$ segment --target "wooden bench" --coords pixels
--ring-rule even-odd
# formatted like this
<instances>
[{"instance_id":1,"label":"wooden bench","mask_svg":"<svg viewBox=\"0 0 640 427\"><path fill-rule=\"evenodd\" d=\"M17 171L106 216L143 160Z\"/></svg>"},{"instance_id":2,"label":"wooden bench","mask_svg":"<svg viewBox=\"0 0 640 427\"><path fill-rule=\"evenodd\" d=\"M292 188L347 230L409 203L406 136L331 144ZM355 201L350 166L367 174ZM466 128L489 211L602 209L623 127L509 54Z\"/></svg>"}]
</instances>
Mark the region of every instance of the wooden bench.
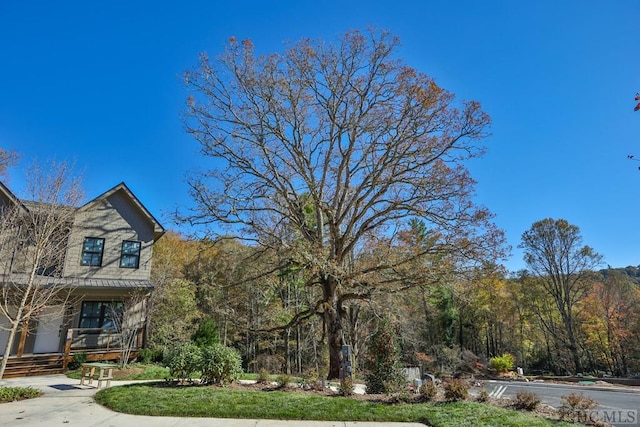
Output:
<instances>
[{"instance_id":1,"label":"wooden bench","mask_svg":"<svg viewBox=\"0 0 640 427\"><path fill-rule=\"evenodd\" d=\"M82 370L81 374L80 385L84 385L85 379L88 379L88 384L91 385L94 379L97 380L97 388L101 388L103 382L106 381L106 387L109 387L113 376L113 369L117 365L106 363L92 362L82 364ZM100 370L98 375L96 378L96 369Z\"/></svg>"}]
</instances>

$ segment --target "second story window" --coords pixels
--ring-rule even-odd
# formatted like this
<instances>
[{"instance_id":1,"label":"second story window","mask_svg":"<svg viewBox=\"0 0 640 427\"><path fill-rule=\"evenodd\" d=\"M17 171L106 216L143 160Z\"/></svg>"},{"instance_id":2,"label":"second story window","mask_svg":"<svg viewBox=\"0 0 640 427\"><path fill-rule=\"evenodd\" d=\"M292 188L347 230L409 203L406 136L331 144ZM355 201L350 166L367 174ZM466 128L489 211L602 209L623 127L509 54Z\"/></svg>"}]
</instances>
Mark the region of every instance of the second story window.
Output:
<instances>
[{"instance_id":1,"label":"second story window","mask_svg":"<svg viewBox=\"0 0 640 427\"><path fill-rule=\"evenodd\" d=\"M122 246L121 256L120 263L120 267L127 268L138 268L139 266L140 253L141 247L141 243L137 241L123 241Z\"/></svg>"},{"instance_id":2,"label":"second story window","mask_svg":"<svg viewBox=\"0 0 640 427\"><path fill-rule=\"evenodd\" d=\"M102 266L102 260L104 247L104 243L105 239L101 238L85 237L83 245L83 249L81 263L82 266Z\"/></svg>"}]
</instances>

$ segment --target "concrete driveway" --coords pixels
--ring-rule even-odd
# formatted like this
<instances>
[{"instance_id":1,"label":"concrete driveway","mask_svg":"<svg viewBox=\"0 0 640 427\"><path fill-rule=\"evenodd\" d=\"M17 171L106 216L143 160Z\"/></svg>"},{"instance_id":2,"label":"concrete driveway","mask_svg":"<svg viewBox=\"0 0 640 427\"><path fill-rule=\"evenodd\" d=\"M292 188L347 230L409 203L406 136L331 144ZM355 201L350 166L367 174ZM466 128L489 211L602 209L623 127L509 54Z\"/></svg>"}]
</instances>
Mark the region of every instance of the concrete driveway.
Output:
<instances>
[{"instance_id":1,"label":"concrete driveway","mask_svg":"<svg viewBox=\"0 0 640 427\"><path fill-rule=\"evenodd\" d=\"M424 427L424 424L414 423L314 421L301 421L198 418L160 417L129 415L111 411L96 403L92 398L98 389L89 385L79 386L79 380L68 379L65 375L51 375L47 376L29 377L1 380L0 386L36 387L44 392L43 397L16 402L0 404L0 426L94 426L139 427L150 425L154 427L183 426L260 427L293 426L308 427ZM112 386L136 382L114 381Z\"/></svg>"}]
</instances>

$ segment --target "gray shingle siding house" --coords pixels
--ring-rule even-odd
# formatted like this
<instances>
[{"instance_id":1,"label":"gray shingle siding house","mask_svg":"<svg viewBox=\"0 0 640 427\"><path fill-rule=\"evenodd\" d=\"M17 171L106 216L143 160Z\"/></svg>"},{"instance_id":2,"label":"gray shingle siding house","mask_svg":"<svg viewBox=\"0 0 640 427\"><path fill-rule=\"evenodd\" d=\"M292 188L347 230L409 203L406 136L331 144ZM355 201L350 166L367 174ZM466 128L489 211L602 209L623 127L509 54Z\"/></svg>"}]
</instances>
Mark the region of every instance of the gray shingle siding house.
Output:
<instances>
[{"instance_id":1,"label":"gray shingle siding house","mask_svg":"<svg viewBox=\"0 0 640 427\"><path fill-rule=\"evenodd\" d=\"M46 278L48 285L73 289L73 296L65 307L52 307L50 313L66 313L61 316L48 316L45 309L38 318L29 320L28 328L15 340L10 356L51 353L68 354L69 349L88 349L97 354L93 360L103 360L111 357L103 352L99 354L107 333L99 329L110 327L106 310L116 304L122 304L132 292L150 293L153 287L150 279L153 245L165 232L164 228L123 182L94 199L74 210L72 224L65 236L68 240L63 265L58 274ZM19 206L27 210L35 208L32 202L19 200L4 184L0 183L0 206ZM7 342L7 331L0 331L0 356L2 356ZM12 281L18 280L22 272L16 262L11 268ZM0 253L0 262L6 267L9 255ZM142 327L147 319L141 319ZM93 329L90 334L87 328Z\"/></svg>"}]
</instances>

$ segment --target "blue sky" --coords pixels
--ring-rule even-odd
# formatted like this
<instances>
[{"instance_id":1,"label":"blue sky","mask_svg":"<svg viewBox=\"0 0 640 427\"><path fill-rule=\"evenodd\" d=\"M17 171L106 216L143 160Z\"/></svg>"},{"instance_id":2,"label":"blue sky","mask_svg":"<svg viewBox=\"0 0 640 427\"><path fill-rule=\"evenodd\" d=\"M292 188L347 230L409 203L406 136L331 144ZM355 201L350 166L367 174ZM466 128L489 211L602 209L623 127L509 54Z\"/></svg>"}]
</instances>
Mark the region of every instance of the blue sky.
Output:
<instances>
[{"instance_id":1,"label":"blue sky","mask_svg":"<svg viewBox=\"0 0 640 427\"><path fill-rule=\"evenodd\" d=\"M184 132L180 117L187 94L181 80L182 73L196 65L198 52L206 51L212 56L222 51L229 36L252 39L259 53L282 51L284 42L306 37L334 40L347 30L374 26L392 31L402 39L401 57L410 65L433 76L439 84L463 99L478 99L493 119L486 156L468 165L477 181L477 200L496 214L496 222L505 232L514 254L506 265L511 271L525 267L518 246L521 234L536 221L547 217L564 218L581 229L585 243L595 248L614 268L640 264L640 163L629 161L626 154L640 155L640 112L633 114L635 92L640 91L640 2L635 0L423 1L215 1L0 1L0 146L22 153L22 162L10 171L7 185L19 195L23 187L25 171L32 160L72 160L83 177L87 198L95 197L123 180L166 228L174 228L168 216L176 207L190 205L185 182L186 173L204 164L195 142Z\"/></svg>"}]
</instances>

